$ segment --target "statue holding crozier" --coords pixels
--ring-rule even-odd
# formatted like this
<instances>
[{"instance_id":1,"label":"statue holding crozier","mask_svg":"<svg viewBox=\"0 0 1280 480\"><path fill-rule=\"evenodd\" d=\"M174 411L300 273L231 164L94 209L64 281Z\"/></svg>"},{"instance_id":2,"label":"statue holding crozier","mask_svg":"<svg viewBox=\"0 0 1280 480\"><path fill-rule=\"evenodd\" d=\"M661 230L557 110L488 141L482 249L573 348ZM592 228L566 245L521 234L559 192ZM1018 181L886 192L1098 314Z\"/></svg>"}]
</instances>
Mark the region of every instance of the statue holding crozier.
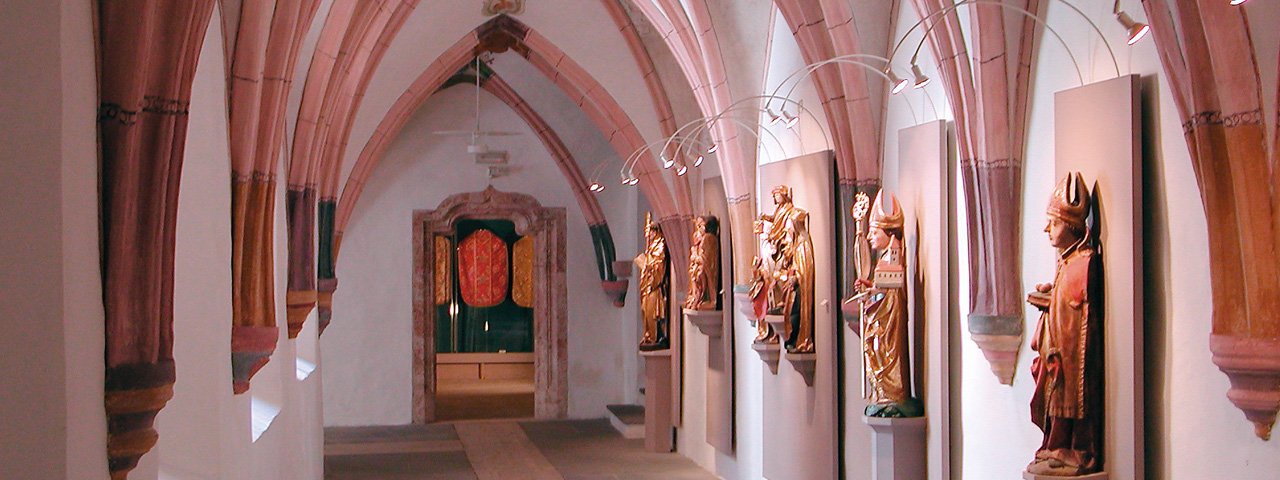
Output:
<instances>
[{"instance_id":1,"label":"statue holding crozier","mask_svg":"<svg viewBox=\"0 0 1280 480\"><path fill-rule=\"evenodd\" d=\"M1045 231L1051 244L1059 253L1054 281L1048 284L1039 284L1026 300L1042 312L1031 340L1031 348L1038 354L1031 364L1035 387L1031 402L1032 422L1043 431L1043 441L1026 471L1031 474L1050 476L1082 476L1102 471L1103 463L1103 345L1101 336L1103 324L1101 257L1094 246L1086 219L1090 211L1090 194L1079 173L1073 173L1061 180L1049 201Z\"/></svg>"},{"instance_id":2,"label":"statue holding crozier","mask_svg":"<svg viewBox=\"0 0 1280 480\"><path fill-rule=\"evenodd\" d=\"M885 195L882 189L875 202L869 224L868 236L870 247L880 254L869 280L861 277L855 281L855 299L861 306L861 332L863 347L864 374L870 385L870 401L863 413L870 417L918 417L923 415L923 404L912 395L909 344L908 304L905 288L905 260L903 234L904 216L897 199L890 194L891 210L885 211Z\"/></svg>"}]
</instances>

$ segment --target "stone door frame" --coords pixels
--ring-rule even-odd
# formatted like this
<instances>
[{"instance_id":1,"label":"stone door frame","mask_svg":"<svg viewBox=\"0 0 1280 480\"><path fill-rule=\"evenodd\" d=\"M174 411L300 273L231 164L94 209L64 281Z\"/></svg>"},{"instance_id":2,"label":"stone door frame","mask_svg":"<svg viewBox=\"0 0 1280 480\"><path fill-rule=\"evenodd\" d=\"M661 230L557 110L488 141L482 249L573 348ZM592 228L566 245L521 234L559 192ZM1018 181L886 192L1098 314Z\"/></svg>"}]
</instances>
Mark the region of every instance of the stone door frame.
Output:
<instances>
[{"instance_id":1,"label":"stone door frame","mask_svg":"<svg viewBox=\"0 0 1280 480\"><path fill-rule=\"evenodd\" d=\"M491 186L481 192L462 193L449 196L434 210L414 210L412 223L414 252L413 289L414 322L413 327L413 424L434 422L436 385L435 370L435 340L436 310L433 302L434 280L434 235L452 235L458 221L464 219L503 219L513 222L518 235L534 235L534 275L535 279L533 308L535 389L534 398L535 419L566 418L568 409L567 362L566 211L564 207L544 207L531 195L498 191Z\"/></svg>"}]
</instances>

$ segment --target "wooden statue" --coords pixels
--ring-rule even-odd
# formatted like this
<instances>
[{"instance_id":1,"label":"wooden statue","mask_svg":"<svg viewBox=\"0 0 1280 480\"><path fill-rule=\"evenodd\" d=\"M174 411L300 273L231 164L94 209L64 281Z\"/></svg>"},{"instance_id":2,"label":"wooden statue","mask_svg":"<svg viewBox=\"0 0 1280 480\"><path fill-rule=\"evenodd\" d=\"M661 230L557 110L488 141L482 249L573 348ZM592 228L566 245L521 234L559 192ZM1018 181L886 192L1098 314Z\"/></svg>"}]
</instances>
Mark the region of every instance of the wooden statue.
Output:
<instances>
[{"instance_id":1,"label":"wooden statue","mask_svg":"<svg viewBox=\"0 0 1280 480\"><path fill-rule=\"evenodd\" d=\"M1102 319L1101 258L1093 246L1086 221L1090 208L1090 195L1079 173L1070 174L1059 183L1049 202L1047 232L1051 244L1060 251L1054 283L1039 284L1026 300L1042 311L1030 347L1039 354L1032 362L1032 374L1036 385L1031 402L1031 419L1043 432L1043 441L1027 471L1039 475L1076 476L1102 471L1103 400Z\"/></svg>"},{"instance_id":2,"label":"wooden statue","mask_svg":"<svg viewBox=\"0 0 1280 480\"><path fill-rule=\"evenodd\" d=\"M668 325L668 297L669 293L668 265L665 239L659 225L653 222L650 214L646 213L646 223L645 230L646 248L635 258L634 263L640 269L639 285L640 308L643 328L639 349L643 351L661 350L669 348Z\"/></svg>"},{"instance_id":3,"label":"wooden statue","mask_svg":"<svg viewBox=\"0 0 1280 480\"><path fill-rule=\"evenodd\" d=\"M765 235L765 241L772 246L770 267L773 287L770 294L770 313L787 316L782 333L788 353L814 353L813 331L815 294L814 285L814 250L809 233L807 211L793 206L790 186L777 186L772 191L775 207L774 214L762 214L754 225L754 233ZM765 230L765 223L769 223L769 229Z\"/></svg>"},{"instance_id":4,"label":"wooden statue","mask_svg":"<svg viewBox=\"0 0 1280 480\"><path fill-rule=\"evenodd\" d=\"M891 211L884 210L884 191L877 196L869 224L869 243L880 255L870 279L859 278L854 286L858 293L853 298L861 304L861 336L863 341L864 373L870 384L870 403L865 409L864 415L878 417L915 417L923 415L923 405L912 396L909 345L910 334L907 297L905 289L905 260L903 236L904 217L896 198L890 195Z\"/></svg>"},{"instance_id":5,"label":"wooden statue","mask_svg":"<svg viewBox=\"0 0 1280 480\"><path fill-rule=\"evenodd\" d=\"M752 280L750 284L749 296L752 304L753 320L756 324L757 330L757 336L752 343L758 344L777 344L778 336L764 319L768 309L769 295L771 288L771 274L759 256L754 256L752 260Z\"/></svg>"},{"instance_id":6,"label":"wooden statue","mask_svg":"<svg viewBox=\"0 0 1280 480\"><path fill-rule=\"evenodd\" d=\"M694 310L716 310L720 309L721 289L719 239L719 228L718 219L713 216L700 216L694 218L694 230L690 251L688 292L683 308Z\"/></svg>"}]
</instances>

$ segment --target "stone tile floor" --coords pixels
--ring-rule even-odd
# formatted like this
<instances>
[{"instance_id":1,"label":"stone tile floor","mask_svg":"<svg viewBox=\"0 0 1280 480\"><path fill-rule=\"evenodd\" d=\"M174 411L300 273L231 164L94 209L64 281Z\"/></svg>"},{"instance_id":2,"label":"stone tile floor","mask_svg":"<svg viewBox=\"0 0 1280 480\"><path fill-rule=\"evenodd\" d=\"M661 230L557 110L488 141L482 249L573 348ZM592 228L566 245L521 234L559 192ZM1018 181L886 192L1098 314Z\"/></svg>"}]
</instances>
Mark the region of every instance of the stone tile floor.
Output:
<instances>
[{"instance_id":1,"label":"stone tile floor","mask_svg":"<svg viewBox=\"0 0 1280 480\"><path fill-rule=\"evenodd\" d=\"M594 420L539 421L489 421L473 423L507 424L493 427L507 427L513 423L520 428L468 428L468 442L462 442L453 424L374 427L335 427L326 429L325 479L338 480L394 480L562 478L566 480L700 480L717 478L677 453L653 453L643 450L643 440L624 440L604 419ZM526 438L514 443L508 438L484 439L484 432L522 433ZM484 444L518 445L497 455L490 451L467 451L482 449ZM519 468L522 462L541 465L551 464L555 472ZM484 472L485 477L477 476L477 471ZM531 445L522 451L519 445Z\"/></svg>"}]
</instances>

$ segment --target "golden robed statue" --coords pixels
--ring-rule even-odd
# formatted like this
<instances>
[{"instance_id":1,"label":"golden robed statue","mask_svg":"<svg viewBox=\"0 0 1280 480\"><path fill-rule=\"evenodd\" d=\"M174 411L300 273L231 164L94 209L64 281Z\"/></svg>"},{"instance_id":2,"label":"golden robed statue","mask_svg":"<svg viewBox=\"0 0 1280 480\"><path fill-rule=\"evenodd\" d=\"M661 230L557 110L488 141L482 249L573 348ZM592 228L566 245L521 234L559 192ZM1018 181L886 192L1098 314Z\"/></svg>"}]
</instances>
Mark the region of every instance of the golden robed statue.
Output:
<instances>
[{"instance_id":1,"label":"golden robed statue","mask_svg":"<svg viewBox=\"0 0 1280 480\"><path fill-rule=\"evenodd\" d=\"M699 216L694 218L694 226L688 271L689 279L688 293L683 307L692 310L718 310L720 306L721 290L719 240L719 228L718 219L713 216Z\"/></svg>"},{"instance_id":2,"label":"golden robed statue","mask_svg":"<svg viewBox=\"0 0 1280 480\"><path fill-rule=\"evenodd\" d=\"M1086 222L1090 209L1090 194L1079 173L1067 175L1058 185L1049 202L1045 231L1051 244L1060 251L1053 284L1039 284L1026 300L1042 312L1031 340L1031 348L1038 354L1031 364L1035 387L1031 402L1032 422L1043 431L1043 441L1026 471L1034 474L1056 476L1079 476L1102 471L1104 374L1101 336L1103 323L1101 257L1092 244L1090 232Z\"/></svg>"},{"instance_id":3,"label":"golden robed statue","mask_svg":"<svg viewBox=\"0 0 1280 480\"><path fill-rule=\"evenodd\" d=\"M769 314L784 315L787 319L783 324L782 334L788 353L814 353L815 277L814 249L809 232L808 212L793 206L791 188L779 185L771 191L776 208L772 214L762 214L752 227L756 235L763 235L765 241L773 248L769 260L772 287L769 294Z\"/></svg>"},{"instance_id":4,"label":"golden robed statue","mask_svg":"<svg viewBox=\"0 0 1280 480\"><path fill-rule=\"evenodd\" d=\"M633 260L640 272L638 288L639 288L640 306L643 330L639 349L643 351L661 350L669 348L668 325L668 297L669 293L668 268L665 239L659 225L653 222L650 214L646 213L645 235L646 245L644 250Z\"/></svg>"},{"instance_id":5,"label":"golden robed statue","mask_svg":"<svg viewBox=\"0 0 1280 480\"><path fill-rule=\"evenodd\" d=\"M905 286L905 261L903 235L904 216L896 198L890 195L891 210L886 212L884 208L884 191L877 196L872 212L868 234L870 246L880 255L870 279L860 278L855 283L856 294L852 299L859 302L861 310L861 335L863 344L864 376L870 384L870 402L863 414L874 417L917 417L923 415L923 405L912 396L910 370L908 308Z\"/></svg>"}]
</instances>

